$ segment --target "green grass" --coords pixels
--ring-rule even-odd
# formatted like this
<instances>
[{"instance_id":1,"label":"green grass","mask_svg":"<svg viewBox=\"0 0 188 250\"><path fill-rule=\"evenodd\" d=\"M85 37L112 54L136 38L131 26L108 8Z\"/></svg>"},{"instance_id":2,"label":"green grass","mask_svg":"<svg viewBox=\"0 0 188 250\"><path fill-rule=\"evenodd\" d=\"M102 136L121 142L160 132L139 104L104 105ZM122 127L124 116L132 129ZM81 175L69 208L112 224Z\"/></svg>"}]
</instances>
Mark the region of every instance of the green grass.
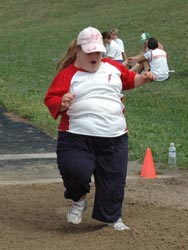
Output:
<instances>
[{"instance_id":1,"label":"green grass","mask_svg":"<svg viewBox=\"0 0 188 250\"><path fill-rule=\"evenodd\" d=\"M132 56L140 52L139 35L146 30L161 41L169 55L169 66L176 71L167 82L153 83L125 93L126 113L129 131L130 160L138 160L142 161L147 147L151 148L155 162L165 166L167 162L167 151L170 142L175 142L177 149L177 158L178 166L188 168L188 132L187 128L188 118L188 47L187 16L188 4L187 0L165 0L157 1L153 0L149 2L145 0L93 1L84 0L80 1L72 0L57 1L23 0L6 1L0 0L0 34L1 38L0 51L0 105L28 119L37 127L55 138L58 121L53 121L43 103L44 96L55 74L56 61L64 52L72 39L76 37L80 30L90 25L104 31L115 27L120 30L120 36L124 41L127 55Z\"/></svg>"}]
</instances>

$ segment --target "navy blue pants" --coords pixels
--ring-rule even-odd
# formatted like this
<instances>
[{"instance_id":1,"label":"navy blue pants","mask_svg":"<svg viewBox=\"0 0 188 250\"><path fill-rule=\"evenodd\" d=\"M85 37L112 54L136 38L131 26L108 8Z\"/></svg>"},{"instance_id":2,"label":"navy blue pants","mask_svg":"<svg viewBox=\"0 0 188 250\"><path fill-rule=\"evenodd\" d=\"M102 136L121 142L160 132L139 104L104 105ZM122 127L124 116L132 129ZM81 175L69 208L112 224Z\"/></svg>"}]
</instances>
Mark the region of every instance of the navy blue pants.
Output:
<instances>
[{"instance_id":1,"label":"navy blue pants","mask_svg":"<svg viewBox=\"0 0 188 250\"><path fill-rule=\"evenodd\" d=\"M122 215L122 205L124 197L124 193L128 158L128 138L127 134L114 138L107 138L81 135L65 132L59 132L57 147L57 159L58 167L66 189L65 194L65 198L77 201L82 197L90 192L90 188L91 176L94 175L95 181L95 195L94 206L92 216L94 219L108 223L117 221Z\"/></svg>"}]
</instances>

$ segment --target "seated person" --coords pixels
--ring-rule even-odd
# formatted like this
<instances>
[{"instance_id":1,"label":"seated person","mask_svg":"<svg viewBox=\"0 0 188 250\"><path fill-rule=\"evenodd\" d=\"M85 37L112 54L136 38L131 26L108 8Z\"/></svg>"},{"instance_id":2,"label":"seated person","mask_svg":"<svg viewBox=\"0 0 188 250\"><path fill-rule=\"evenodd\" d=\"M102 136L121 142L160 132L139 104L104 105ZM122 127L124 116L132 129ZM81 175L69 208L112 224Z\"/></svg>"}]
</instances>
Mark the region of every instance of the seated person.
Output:
<instances>
[{"instance_id":1,"label":"seated person","mask_svg":"<svg viewBox=\"0 0 188 250\"><path fill-rule=\"evenodd\" d=\"M108 31L102 33L103 40L106 50L106 55L105 53L104 57L108 57L112 59L113 60L120 61L118 62L122 63L122 56L121 51L119 47L116 43L111 37L111 36L110 32L106 32Z\"/></svg>"},{"instance_id":2,"label":"seated person","mask_svg":"<svg viewBox=\"0 0 188 250\"><path fill-rule=\"evenodd\" d=\"M148 50L148 40L152 37L150 33L146 32L145 32L141 34L140 39L140 43L144 45L143 46L139 55L137 56L141 55L144 55ZM136 72L140 73L142 69L142 66L140 69L139 65L132 61L132 63L128 62L128 61L127 59L124 63L124 65L130 67L132 71L136 71ZM158 48L160 49L164 49L162 44L158 42ZM149 63L147 63L144 68L147 68L148 64Z\"/></svg>"},{"instance_id":3,"label":"seated person","mask_svg":"<svg viewBox=\"0 0 188 250\"><path fill-rule=\"evenodd\" d=\"M144 54L148 49L148 40L152 37L150 33L144 32L146 33L142 33L140 37L140 43L144 45L143 46L141 53ZM164 49L163 45L162 44L158 42L158 48L160 49Z\"/></svg>"},{"instance_id":4,"label":"seated person","mask_svg":"<svg viewBox=\"0 0 188 250\"><path fill-rule=\"evenodd\" d=\"M147 43L148 49L144 54L141 54L137 56L128 58L128 62L135 62L139 64L138 70L139 69L140 71L144 70L145 71L149 70L156 75L156 81L163 81L168 79L169 77L169 70L167 60L167 54L163 49L159 49L157 40L154 38L150 38Z\"/></svg>"}]
</instances>

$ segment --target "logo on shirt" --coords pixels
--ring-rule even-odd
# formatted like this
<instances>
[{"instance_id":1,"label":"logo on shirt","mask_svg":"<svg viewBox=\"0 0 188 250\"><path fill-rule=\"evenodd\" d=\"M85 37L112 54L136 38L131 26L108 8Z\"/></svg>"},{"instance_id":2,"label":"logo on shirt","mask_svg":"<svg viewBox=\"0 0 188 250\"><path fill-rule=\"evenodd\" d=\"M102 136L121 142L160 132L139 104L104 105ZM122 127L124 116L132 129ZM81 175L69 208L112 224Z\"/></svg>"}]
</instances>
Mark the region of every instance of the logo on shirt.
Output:
<instances>
[{"instance_id":1,"label":"logo on shirt","mask_svg":"<svg viewBox=\"0 0 188 250\"><path fill-rule=\"evenodd\" d=\"M108 84L110 82L112 74L109 74L108 77Z\"/></svg>"}]
</instances>

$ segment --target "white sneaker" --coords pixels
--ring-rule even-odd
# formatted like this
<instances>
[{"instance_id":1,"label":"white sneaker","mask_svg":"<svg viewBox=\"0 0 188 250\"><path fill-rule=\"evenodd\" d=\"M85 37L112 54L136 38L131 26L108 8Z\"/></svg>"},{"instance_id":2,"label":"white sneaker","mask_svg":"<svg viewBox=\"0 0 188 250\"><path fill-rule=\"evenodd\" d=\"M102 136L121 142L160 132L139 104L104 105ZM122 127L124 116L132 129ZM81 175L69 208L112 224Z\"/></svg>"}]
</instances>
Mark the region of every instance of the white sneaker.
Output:
<instances>
[{"instance_id":1,"label":"white sneaker","mask_svg":"<svg viewBox=\"0 0 188 250\"><path fill-rule=\"evenodd\" d=\"M130 228L126 225L124 224L121 218L119 218L116 222L112 223L108 223L106 224L110 227L113 227L115 230L120 231L129 230Z\"/></svg>"},{"instance_id":2,"label":"white sneaker","mask_svg":"<svg viewBox=\"0 0 188 250\"><path fill-rule=\"evenodd\" d=\"M75 224L75 225L81 223L82 219L82 215L84 211L87 207L87 201L85 200L84 200L77 202L73 202L73 204L69 210L67 215L67 219L68 223Z\"/></svg>"}]
</instances>

